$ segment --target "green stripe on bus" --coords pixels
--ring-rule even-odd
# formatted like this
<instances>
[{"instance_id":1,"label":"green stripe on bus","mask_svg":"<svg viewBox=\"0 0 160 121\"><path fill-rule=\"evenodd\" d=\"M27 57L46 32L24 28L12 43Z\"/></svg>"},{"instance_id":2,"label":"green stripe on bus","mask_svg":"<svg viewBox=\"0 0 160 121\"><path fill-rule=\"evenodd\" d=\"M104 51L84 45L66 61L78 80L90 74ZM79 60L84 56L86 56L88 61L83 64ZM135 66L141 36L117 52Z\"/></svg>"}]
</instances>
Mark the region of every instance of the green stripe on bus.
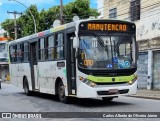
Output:
<instances>
[{"instance_id":1,"label":"green stripe on bus","mask_svg":"<svg viewBox=\"0 0 160 121\"><path fill-rule=\"evenodd\" d=\"M66 67L63 71L64 74L67 79L66 69Z\"/></svg>"},{"instance_id":2,"label":"green stripe on bus","mask_svg":"<svg viewBox=\"0 0 160 121\"><path fill-rule=\"evenodd\" d=\"M134 73L133 75L129 76L122 76L116 77L98 77L89 75L87 78L89 80L94 82L105 83L105 82L108 83L113 83L113 79L113 78L116 80L114 82L128 82L134 79L135 77Z\"/></svg>"}]
</instances>

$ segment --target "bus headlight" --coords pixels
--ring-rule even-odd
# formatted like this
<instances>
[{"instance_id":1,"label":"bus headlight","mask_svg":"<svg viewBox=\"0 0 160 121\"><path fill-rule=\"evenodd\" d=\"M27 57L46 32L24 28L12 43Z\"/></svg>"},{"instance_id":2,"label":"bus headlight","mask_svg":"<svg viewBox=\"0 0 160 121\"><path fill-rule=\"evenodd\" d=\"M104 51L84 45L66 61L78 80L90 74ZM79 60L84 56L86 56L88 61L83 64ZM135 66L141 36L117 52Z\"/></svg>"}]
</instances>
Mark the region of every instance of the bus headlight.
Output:
<instances>
[{"instance_id":1,"label":"bus headlight","mask_svg":"<svg viewBox=\"0 0 160 121\"><path fill-rule=\"evenodd\" d=\"M131 86L137 79L137 76L134 76L136 77L128 82Z\"/></svg>"},{"instance_id":2,"label":"bus headlight","mask_svg":"<svg viewBox=\"0 0 160 121\"><path fill-rule=\"evenodd\" d=\"M87 79L85 79L82 77L78 78L84 83L92 87L95 87L96 85L96 83L91 81Z\"/></svg>"}]
</instances>

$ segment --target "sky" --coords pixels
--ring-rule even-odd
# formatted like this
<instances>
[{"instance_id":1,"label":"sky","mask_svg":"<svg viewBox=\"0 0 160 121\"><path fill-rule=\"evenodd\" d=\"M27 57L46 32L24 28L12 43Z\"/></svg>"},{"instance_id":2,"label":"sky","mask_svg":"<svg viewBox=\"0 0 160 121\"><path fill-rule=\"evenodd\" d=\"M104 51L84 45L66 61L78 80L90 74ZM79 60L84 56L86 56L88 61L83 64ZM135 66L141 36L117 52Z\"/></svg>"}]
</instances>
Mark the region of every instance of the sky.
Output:
<instances>
[{"instance_id":1,"label":"sky","mask_svg":"<svg viewBox=\"0 0 160 121\"><path fill-rule=\"evenodd\" d=\"M8 10L10 12L16 11L18 12L22 12L22 13L27 9L24 6L14 1L2 0L0 0L0 22L1 24L4 20L5 22L5 19L13 19L13 15L12 14L8 14L7 11ZM32 4L36 4L38 9L38 11L40 11L44 8L46 10L51 7L55 5L59 5L60 4L60 0L16 0L22 3L26 6L28 7ZM99 6L98 3L99 0L90 0L90 4L91 2L90 7L93 8L97 8ZM70 2L72 2L75 0L63 0L63 3L64 5Z\"/></svg>"},{"instance_id":2,"label":"sky","mask_svg":"<svg viewBox=\"0 0 160 121\"><path fill-rule=\"evenodd\" d=\"M100 12L101 13L99 17L100 18L104 16L104 0L99 0L95 1L97 2L96 6L97 5L98 12Z\"/></svg>"}]
</instances>

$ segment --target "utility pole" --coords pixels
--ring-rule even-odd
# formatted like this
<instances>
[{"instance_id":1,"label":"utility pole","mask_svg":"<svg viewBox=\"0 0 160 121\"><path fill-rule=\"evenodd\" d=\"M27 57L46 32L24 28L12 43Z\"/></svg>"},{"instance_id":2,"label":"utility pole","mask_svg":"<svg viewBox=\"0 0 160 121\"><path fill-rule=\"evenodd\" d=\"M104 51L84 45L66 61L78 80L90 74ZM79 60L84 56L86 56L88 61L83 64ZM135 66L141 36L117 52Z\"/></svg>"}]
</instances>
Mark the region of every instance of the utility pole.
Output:
<instances>
[{"instance_id":1,"label":"utility pole","mask_svg":"<svg viewBox=\"0 0 160 121\"><path fill-rule=\"evenodd\" d=\"M60 16L61 26L63 23L63 0L60 0Z\"/></svg>"},{"instance_id":2,"label":"utility pole","mask_svg":"<svg viewBox=\"0 0 160 121\"><path fill-rule=\"evenodd\" d=\"M13 14L14 16L14 28L15 40L17 39L17 29L16 16L17 14L21 15L23 14L16 11L12 12L7 11L8 14Z\"/></svg>"}]
</instances>

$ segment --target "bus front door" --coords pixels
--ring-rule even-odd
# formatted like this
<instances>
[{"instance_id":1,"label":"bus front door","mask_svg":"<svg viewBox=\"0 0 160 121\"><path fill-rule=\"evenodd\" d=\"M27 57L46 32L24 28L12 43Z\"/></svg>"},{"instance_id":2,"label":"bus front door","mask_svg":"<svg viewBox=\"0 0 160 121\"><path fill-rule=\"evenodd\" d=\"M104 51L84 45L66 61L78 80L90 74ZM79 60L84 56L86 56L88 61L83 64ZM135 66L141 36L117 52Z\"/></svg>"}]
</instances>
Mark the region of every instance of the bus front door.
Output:
<instances>
[{"instance_id":1,"label":"bus front door","mask_svg":"<svg viewBox=\"0 0 160 121\"><path fill-rule=\"evenodd\" d=\"M37 55L38 51L37 53L38 47L37 45L39 44L36 42L32 42L34 43L30 43L30 62L31 74L32 86L32 90L36 90L40 88L38 88L39 86L38 77L37 79L38 74L36 73L38 73L37 58L38 58Z\"/></svg>"},{"instance_id":2,"label":"bus front door","mask_svg":"<svg viewBox=\"0 0 160 121\"><path fill-rule=\"evenodd\" d=\"M67 34L66 53L67 51L66 55L67 65L67 75L68 91L68 95L76 95L77 92L76 87L76 64L75 49L73 47L73 41L74 33L69 33L71 34Z\"/></svg>"}]
</instances>

